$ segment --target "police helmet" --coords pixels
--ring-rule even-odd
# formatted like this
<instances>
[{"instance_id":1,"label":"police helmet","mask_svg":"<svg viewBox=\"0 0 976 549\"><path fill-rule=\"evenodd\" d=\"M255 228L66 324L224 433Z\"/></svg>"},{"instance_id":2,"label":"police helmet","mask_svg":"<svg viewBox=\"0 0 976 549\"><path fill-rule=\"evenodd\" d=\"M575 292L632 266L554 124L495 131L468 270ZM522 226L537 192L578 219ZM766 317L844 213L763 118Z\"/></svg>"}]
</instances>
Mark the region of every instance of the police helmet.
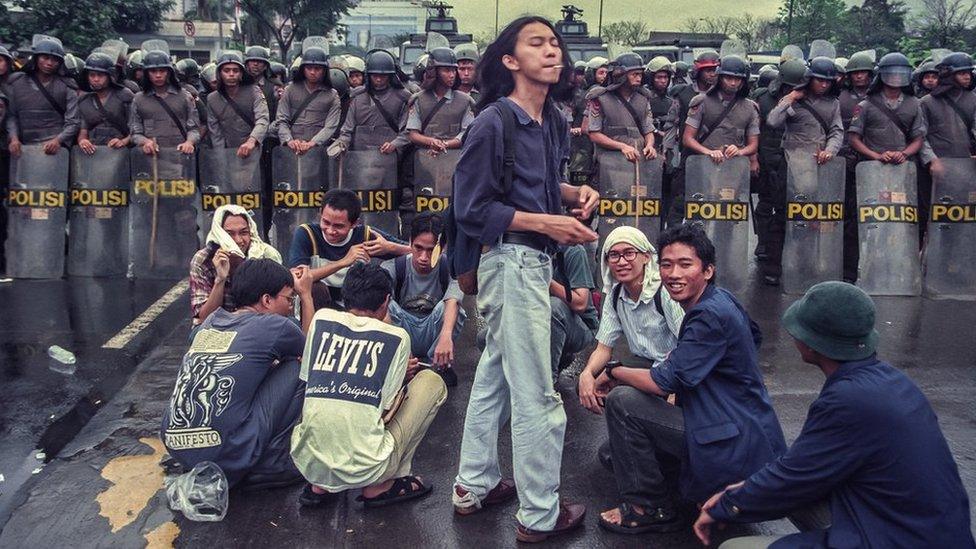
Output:
<instances>
[{"instance_id":1,"label":"police helmet","mask_svg":"<svg viewBox=\"0 0 976 549\"><path fill-rule=\"evenodd\" d=\"M746 79L748 79L750 74L750 64L744 59L737 55L727 55L721 58L716 74L723 76L731 76Z\"/></svg>"},{"instance_id":2,"label":"police helmet","mask_svg":"<svg viewBox=\"0 0 976 549\"><path fill-rule=\"evenodd\" d=\"M465 43L455 46L454 50L457 61L467 60L477 63L480 61L480 54L477 47L474 43Z\"/></svg>"},{"instance_id":3,"label":"police helmet","mask_svg":"<svg viewBox=\"0 0 976 549\"><path fill-rule=\"evenodd\" d=\"M301 57L300 66L307 65L314 65L318 66L329 67L329 56L324 49L317 47L311 47L303 50Z\"/></svg>"},{"instance_id":4,"label":"police helmet","mask_svg":"<svg viewBox=\"0 0 976 549\"><path fill-rule=\"evenodd\" d=\"M142 63L142 68L146 70L160 68L173 69L169 54L160 50L150 51L143 56Z\"/></svg>"},{"instance_id":5,"label":"police helmet","mask_svg":"<svg viewBox=\"0 0 976 549\"><path fill-rule=\"evenodd\" d=\"M814 57L809 63L805 75L806 78L817 78L834 81L837 76L837 70L833 60L827 57Z\"/></svg>"},{"instance_id":6,"label":"police helmet","mask_svg":"<svg viewBox=\"0 0 976 549\"><path fill-rule=\"evenodd\" d=\"M906 56L897 52L893 52L885 55L881 58L878 64L878 74L883 84L892 87L903 88L910 85L912 77L913 68L910 62Z\"/></svg>"},{"instance_id":7,"label":"police helmet","mask_svg":"<svg viewBox=\"0 0 976 549\"><path fill-rule=\"evenodd\" d=\"M254 45L247 47L244 53L244 61L261 61L270 64L270 59L271 53L269 48L258 45Z\"/></svg>"},{"instance_id":8,"label":"police helmet","mask_svg":"<svg viewBox=\"0 0 976 549\"><path fill-rule=\"evenodd\" d=\"M844 71L848 73L860 71L869 71L873 72L875 68L875 64L871 54L867 52L857 52L850 57Z\"/></svg>"},{"instance_id":9,"label":"police helmet","mask_svg":"<svg viewBox=\"0 0 976 549\"><path fill-rule=\"evenodd\" d=\"M454 51L447 47L438 47L431 50L429 53L428 63L427 68L437 68L442 67L457 68L457 60Z\"/></svg>"},{"instance_id":10,"label":"police helmet","mask_svg":"<svg viewBox=\"0 0 976 549\"><path fill-rule=\"evenodd\" d=\"M367 53L364 64L364 72L367 74L376 74L395 75L397 72L397 64L395 59L392 54L385 50L381 49L376 49Z\"/></svg>"},{"instance_id":11,"label":"police helmet","mask_svg":"<svg viewBox=\"0 0 976 549\"><path fill-rule=\"evenodd\" d=\"M617 70L621 70L624 72L628 72L634 70L643 70L644 68L643 59L638 54L631 52L626 52L619 55L614 59L613 64Z\"/></svg>"},{"instance_id":12,"label":"police helmet","mask_svg":"<svg viewBox=\"0 0 976 549\"><path fill-rule=\"evenodd\" d=\"M237 64L241 70L245 70L244 57L239 50L227 50L222 52L221 52L216 61L216 69L219 71L222 66L226 64Z\"/></svg>"},{"instance_id":13,"label":"police helmet","mask_svg":"<svg viewBox=\"0 0 976 549\"><path fill-rule=\"evenodd\" d=\"M94 52L87 57L85 61L84 70L88 71L105 73L111 76L115 76L115 61L107 54L100 52Z\"/></svg>"},{"instance_id":14,"label":"police helmet","mask_svg":"<svg viewBox=\"0 0 976 549\"><path fill-rule=\"evenodd\" d=\"M65 52L62 44L59 39L52 37L44 37L36 42L33 46L32 54L35 56L44 54L52 56L62 60L62 62L65 58Z\"/></svg>"}]
</instances>

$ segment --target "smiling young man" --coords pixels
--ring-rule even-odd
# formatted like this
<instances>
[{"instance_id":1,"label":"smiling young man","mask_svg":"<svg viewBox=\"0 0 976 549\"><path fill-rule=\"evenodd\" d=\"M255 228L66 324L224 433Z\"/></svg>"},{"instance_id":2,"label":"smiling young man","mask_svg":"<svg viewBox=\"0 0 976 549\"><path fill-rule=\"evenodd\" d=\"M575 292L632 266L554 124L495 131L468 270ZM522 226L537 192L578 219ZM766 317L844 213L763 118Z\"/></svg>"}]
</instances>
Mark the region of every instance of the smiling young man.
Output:
<instances>
[{"instance_id":1,"label":"smiling young man","mask_svg":"<svg viewBox=\"0 0 976 549\"><path fill-rule=\"evenodd\" d=\"M633 534L651 531L672 531L683 527L655 452L661 452L681 460L680 495L695 502L703 502L719 488L759 469L785 451L785 442L758 365L759 328L729 291L715 287L715 250L700 224L683 224L667 229L658 239L658 257L662 283L670 295L685 311L676 348L651 370L619 366L604 370L596 380L596 393L606 395L605 407L614 467L622 500L620 505L601 514L599 525L615 533ZM678 406L670 405L664 397L674 394Z\"/></svg>"},{"instance_id":2,"label":"smiling young man","mask_svg":"<svg viewBox=\"0 0 976 549\"><path fill-rule=\"evenodd\" d=\"M360 199L353 191L342 189L333 189L325 193L318 226L303 224L298 227L292 240L289 256L289 267L310 266L313 280L323 282L330 295L316 298L316 306L320 307L330 299L333 304L341 304L341 293L346 271L358 261L368 262L375 257L383 260L410 253L410 247L400 243L377 229L363 224L357 224L362 208Z\"/></svg>"},{"instance_id":3,"label":"smiling young man","mask_svg":"<svg viewBox=\"0 0 976 549\"><path fill-rule=\"evenodd\" d=\"M600 197L588 186L576 187L563 182L569 155L569 125L553 103L571 98L571 59L565 45L546 18L529 16L512 21L485 51L479 70L483 87L478 116L468 132L454 178L457 238L452 251L454 272L468 281L477 263L478 307L487 322L486 346L478 365L465 418L459 469L452 496L457 514L469 514L511 498L516 486L520 504L516 537L521 542L538 542L581 525L585 511L584 505L559 501L559 481L566 416L551 376L550 289L554 243L569 245L595 241L598 235L578 221L589 217ZM502 479L498 456L498 431L511 416L514 481ZM511 167L511 187L504 184L505 119L510 125L514 157ZM574 216L563 215L566 207L572 208Z\"/></svg>"}]
</instances>

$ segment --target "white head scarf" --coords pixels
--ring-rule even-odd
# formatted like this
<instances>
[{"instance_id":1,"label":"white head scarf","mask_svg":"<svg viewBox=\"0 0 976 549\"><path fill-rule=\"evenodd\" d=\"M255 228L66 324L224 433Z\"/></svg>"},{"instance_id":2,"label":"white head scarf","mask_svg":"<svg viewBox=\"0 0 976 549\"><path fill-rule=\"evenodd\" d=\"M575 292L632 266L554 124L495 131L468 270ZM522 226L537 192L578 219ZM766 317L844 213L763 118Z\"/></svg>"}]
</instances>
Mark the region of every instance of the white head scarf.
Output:
<instances>
[{"instance_id":1,"label":"white head scarf","mask_svg":"<svg viewBox=\"0 0 976 549\"><path fill-rule=\"evenodd\" d=\"M607 255L613 246L622 243L629 244L639 251L650 254L650 259L644 268L643 288L639 301L651 300L660 286L661 280L657 260L657 253L645 234L638 229L628 226L620 226L611 231L605 240L600 257L601 271L604 283L603 295L609 295L615 282L607 259Z\"/></svg>"},{"instance_id":2,"label":"white head scarf","mask_svg":"<svg viewBox=\"0 0 976 549\"><path fill-rule=\"evenodd\" d=\"M282 260L280 253L275 248L261 240L255 222L247 210L237 205L225 205L219 207L214 213L210 231L207 236L207 244L215 244L227 252L235 254L246 259L269 258L281 264ZM228 215L243 215L248 221L251 234L251 242L246 256L233 239L222 227L223 220Z\"/></svg>"}]
</instances>

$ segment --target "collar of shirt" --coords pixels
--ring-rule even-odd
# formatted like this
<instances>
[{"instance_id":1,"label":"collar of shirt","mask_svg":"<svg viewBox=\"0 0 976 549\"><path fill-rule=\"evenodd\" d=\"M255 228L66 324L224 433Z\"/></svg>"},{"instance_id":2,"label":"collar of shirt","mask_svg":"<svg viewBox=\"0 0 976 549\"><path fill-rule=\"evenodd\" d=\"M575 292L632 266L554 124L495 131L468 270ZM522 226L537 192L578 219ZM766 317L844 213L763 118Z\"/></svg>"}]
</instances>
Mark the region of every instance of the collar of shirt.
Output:
<instances>
[{"instance_id":1,"label":"collar of shirt","mask_svg":"<svg viewBox=\"0 0 976 549\"><path fill-rule=\"evenodd\" d=\"M533 124L535 121L523 108L506 96L500 99L511 107L516 117L517 122L521 125L526 126Z\"/></svg>"},{"instance_id":2,"label":"collar of shirt","mask_svg":"<svg viewBox=\"0 0 976 549\"><path fill-rule=\"evenodd\" d=\"M168 84L166 88L166 94L160 95L156 92L156 88L154 87L150 89L150 94L155 95L162 97L169 94L177 94L179 90L174 86L172 84Z\"/></svg>"},{"instance_id":3,"label":"collar of shirt","mask_svg":"<svg viewBox=\"0 0 976 549\"><path fill-rule=\"evenodd\" d=\"M632 310L636 310L640 305L650 303L653 299L653 293L645 297L646 292L642 292L636 301L631 298L626 288L621 288L620 296L624 303Z\"/></svg>"},{"instance_id":4,"label":"collar of shirt","mask_svg":"<svg viewBox=\"0 0 976 549\"><path fill-rule=\"evenodd\" d=\"M864 359L854 361L842 362L834 373L828 377L825 383L825 387L841 377L842 375L858 368L878 362L876 354L873 354Z\"/></svg>"},{"instance_id":5,"label":"collar of shirt","mask_svg":"<svg viewBox=\"0 0 976 549\"><path fill-rule=\"evenodd\" d=\"M443 96L446 100L447 103L449 103L453 100L454 94L454 89L448 89ZM433 87L428 91L434 98L434 99L440 101L436 94L433 90Z\"/></svg>"},{"instance_id":6,"label":"collar of shirt","mask_svg":"<svg viewBox=\"0 0 976 549\"><path fill-rule=\"evenodd\" d=\"M893 110L897 109L904 101L905 95L902 91L896 99L892 100L883 94L881 94L884 103L889 109Z\"/></svg>"}]
</instances>

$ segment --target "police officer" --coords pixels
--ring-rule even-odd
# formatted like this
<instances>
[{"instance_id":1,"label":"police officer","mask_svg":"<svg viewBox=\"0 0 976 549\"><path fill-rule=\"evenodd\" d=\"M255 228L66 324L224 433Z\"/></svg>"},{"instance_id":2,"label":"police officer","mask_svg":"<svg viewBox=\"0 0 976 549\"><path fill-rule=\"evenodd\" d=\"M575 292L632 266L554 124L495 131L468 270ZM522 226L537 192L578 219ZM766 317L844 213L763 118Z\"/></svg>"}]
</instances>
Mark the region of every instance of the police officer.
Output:
<instances>
[{"instance_id":1,"label":"police officer","mask_svg":"<svg viewBox=\"0 0 976 549\"><path fill-rule=\"evenodd\" d=\"M141 84L142 89L134 98L130 112L129 123L132 143L141 148L146 155L154 155L162 148L174 147L183 154L192 154L200 140L199 122L198 113L194 99L189 92L179 86L168 52L156 50L145 53L143 60L143 78Z\"/></svg>"},{"instance_id":2,"label":"police officer","mask_svg":"<svg viewBox=\"0 0 976 549\"><path fill-rule=\"evenodd\" d=\"M254 82L244 63L244 57L239 51L224 51L217 60L218 83L216 92L209 95L207 101L208 118L207 122L210 133L212 146L216 148L237 148L237 157L246 158L264 141L270 121L267 103L264 95Z\"/></svg>"},{"instance_id":3,"label":"police officer","mask_svg":"<svg viewBox=\"0 0 976 549\"><path fill-rule=\"evenodd\" d=\"M912 76L915 96L920 99L933 91L938 84L938 72L936 69L936 63L930 59L927 59L918 65Z\"/></svg>"},{"instance_id":4,"label":"police officer","mask_svg":"<svg viewBox=\"0 0 976 549\"><path fill-rule=\"evenodd\" d=\"M454 52L450 48L438 47L430 52L421 91L411 97L408 104L409 112L405 128L410 142L420 148L428 149L434 153L460 148L461 144L461 136L473 119L473 110L474 102L468 94L459 91L458 66Z\"/></svg>"},{"instance_id":5,"label":"police officer","mask_svg":"<svg viewBox=\"0 0 976 549\"><path fill-rule=\"evenodd\" d=\"M272 120L276 114L277 103L280 92L283 88L283 83L272 73L270 57L271 53L268 48L258 45L252 45L246 49L244 55L246 70L263 94Z\"/></svg>"},{"instance_id":6,"label":"police officer","mask_svg":"<svg viewBox=\"0 0 976 549\"><path fill-rule=\"evenodd\" d=\"M214 62L210 62L201 67L201 82L204 89L202 95L204 99L211 93L216 90L217 82L216 64Z\"/></svg>"},{"instance_id":7,"label":"police officer","mask_svg":"<svg viewBox=\"0 0 976 549\"><path fill-rule=\"evenodd\" d=\"M588 135L597 148L597 163L600 155L611 151L620 151L630 162L636 162L640 158L657 158L654 135L655 129L650 103L651 92L642 86L644 67L639 55L632 53L622 53L612 63L613 73L608 79L608 87L596 86L588 92Z\"/></svg>"},{"instance_id":8,"label":"police officer","mask_svg":"<svg viewBox=\"0 0 976 549\"><path fill-rule=\"evenodd\" d=\"M760 116L760 130L758 160L760 166L758 192L758 202L754 213L756 221L758 242L755 254L760 263L768 258L767 245L770 227L775 215L778 219L777 224L785 224L783 208L785 201L784 173L786 168L782 145L785 126L775 127L768 124L768 115L782 98L795 88L803 85L805 81L806 64L798 59L787 59L780 64L776 76L767 87L759 91L754 98L759 108Z\"/></svg>"},{"instance_id":9,"label":"police officer","mask_svg":"<svg viewBox=\"0 0 976 549\"><path fill-rule=\"evenodd\" d=\"M875 66L873 52L861 52L852 55L847 63L845 84L839 95L840 106L845 135L841 154L847 158L844 215L844 281L856 282L859 257L859 250L855 172L855 168L859 158L849 145L847 133L856 108L867 96L867 90L873 77Z\"/></svg>"},{"instance_id":10,"label":"police officer","mask_svg":"<svg viewBox=\"0 0 976 549\"><path fill-rule=\"evenodd\" d=\"M717 69L713 69L711 56L701 56L696 62L696 81L698 85L704 85L713 78L707 74L714 73L715 83L707 92L697 94L689 103L688 112L682 132L683 162L688 155L708 155L716 164L737 156L750 157L758 151L759 123L758 105L748 98L749 64L739 56L730 55L721 59ZM685 173L682 166L675 175L672 185L673 199L668 218L668 226L682 223L685 204ZM680 102L684 91L675 94Z\"/></svg>"},{"instance_id":11,"label":"police officer","mask_svg":"<svg viewBox=\"0 0 976 549\"><path fill-rule=\"evenodd\" d=\"M194 94L199 95L203 90L200 75L200 67L196 60L189 58L185 58L178 61L175 65L178 79L186 90Z\"/></svg>"},{"instance_id":12,"label":"police officer","mask_svg":"<svg viewBox=\"0 0 976 549\"><path fill-rule=\"evenodd\" d=\"M8 99L4 92L5 83L13 69L13 58L6 48L0 45L0 196L6 196L8 187L9 167L8 138L4 121L8 107ZM0 204L0 270L5 270L5 248L7 216L5 207Z\"/></svg>"},{"instance_id":13,"label":"police officer","mask_svg":"<svg viewBox=\"0 0 976 549\"><path fill-rule=\"evenodd\" d=\"M93 154L97 146L106 146L117 149L127 147L130 141L129 137L128 118L134 94L115 79L115 63L107 54L95 52L86 59L82 89L86 92L80 97L78 107L80 115L81 126L77 142L80 149L87 154Z\"/></svg>"},{"instance_id":14,"label":"police officer","mask_svg":"<svg viewBox=\"0 0 976 549\"><path fill-rule=\"evenodd\" d=\"M942 176L946 171L940 158L968 158L976 153L973 141L973 129L976 124L976 96L972 92L974 86L973 71L974 67L972 58L967 53L955 52L948 55L937 64L936 68L939 72L939 84L931 93L919 100L928 126L924 145L921 152L921 161L927 166L933 178Z\"/></svg>"},{"instance_id":15,"label":"police officer","mask_svg":"<svg viewBox=\"0 0 976 549\"><path fill-rule=\"evenodd\" d=\"M784 150L809 151L815 156L818 164L826 163L838 154L843 143L843 127L836 87L836 67L832 59L825 57L817 57L811 60L804 76L804 83L783 96L767 116L767 123L774 128L785 128L782 145ZM781 260L786 228L786 169L779 171L779 177L774 183L777 187L773 214L768 227L766 247L767 259L762 263L763 281L770 285L779 285L782 269Z\"/></svg>"},{"instance_id":16,"label":"police officer","mask_svg":"<svg viewBox=\"0 0 976 549\"><path fill-rule=\"evenodd\" d=\"M13 57L8 50L4 46L0 45L0 86L4 86L9 77L13 73L14 67L14 62Z\"/></svg>"},{"instance_id":17,"label":"police officer","mask_svg":"<svg viewBox=\"0 0 976 549\"><path fill-rule=\"evenodd\" d=\"M279 103L276 121L279 140L297 154L303 154L316 145L325 145L338 128L341 121L341 107L338 93L333 89L329 72L329 59L326 51L318 47L310 47L303 52L293 82L286 87Z\"/></svg>"},{"instance_id":18,"label":"police officer","mask_svg":"<svg viewBox=\"0 0 976 549\"><path fill-rule=\"evenodd\" d=\"M351 103L337 141L343 149L358 150L378 150L384 154L390 154L402 149L408 143L404 137L399 136L400 130L406 119L407 103L410 97L397 76L398 70L395 58L386 50L379 49L368 52L364 66L366 77L365 86L357 88L351 92Z\"/></svg>"},{"instance_id":19,"label":"police officer","mask_svg":"<svg viewBox=\"0 0 976 549\"><path fill-rule=\"evenodd\" d=\"M608 63L609 65L609 59L597 55L588 61L584 73L585 85L587 89L597 86L604 86L609 72Z\"/></svg>"},{"instance_id":20,"label":"police officer","mask_svg":"<svg viewBox=\"0 0 976 549\"><path fill-rule=\"evenodd\" d=\"M137 50L127 55L125 66L125 78L123 81L123 85L135 94L141 91L140 83L143 76L143 67L142 60L144 54L142 50Z\"/></svg>"},{"instance_id":21,"label":"police officer","mask_svg":"<svg viewBox=\"0 0 976 549\"><path fill-rule=\"evenodd\" d=\"M33 49L33 54L23 70L8 77L5 87L8 100L8 111L6 119L6 127L9 138L9 151L14 156L20 156L22 144L34 144L43 143L45 154L56 154L60 146L70 146L79 130L79 121L77 107L78 98L76 82L65 75L63 64L65 54L60 41L49 36L38 40Z\"/></svg>"},{"instance_id":22,"label":"police officer","mask_svg":"<svg viewBox=\"0 0 976 549\"><path fill-rule=\"evenodd\" d=\"M645 72L647 89L650 91L649 102L653 118L657 145L659 150L671 152L676 146L676 120L672 118L677 101L668 94L674 73L674 67L666 57L660 56L654 58L647 64Z\"/></svg>"},{"instance_id":23,"label":"police officer","mask_svg":"<svg viewBox=\"0 0 976 549\"><path fill-rule=\"evenodd\" d=\"M476 87L476 75L477 65L480 60L480 53L477 47L473 42L456 46L454 50L458 65L459 90L470 95L475 102L477 102L481 94Z\"/></svg>"},{"instance_id":24,"label":"police officer","mask_svg":"<svg viewBox=\"0 0 976 549\"><path fill-rule=\"evenodd\" d=\"M354 89L364 85L365 71L365 63L363 59L357 56L349 55L345 55L347 66L345 70L347 77L350 89Z\"/></svg>"}]
</instances>

